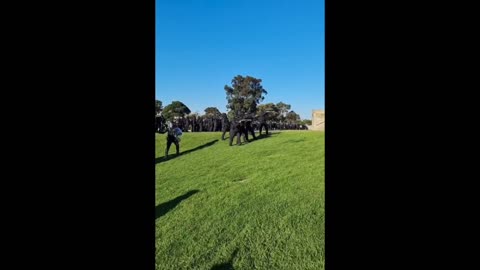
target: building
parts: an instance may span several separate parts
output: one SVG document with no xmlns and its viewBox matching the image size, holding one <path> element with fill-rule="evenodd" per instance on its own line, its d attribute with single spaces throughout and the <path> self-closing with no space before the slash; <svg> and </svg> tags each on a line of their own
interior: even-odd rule
<svg viewBox="0 0 480 270">
<path fill-rule="evenodd" d="M 307 127 L 309 128 L 309 130 L 325 131 L 325 111 L 323 110 L 312 110 L 312 125 Z"/>
</svg>

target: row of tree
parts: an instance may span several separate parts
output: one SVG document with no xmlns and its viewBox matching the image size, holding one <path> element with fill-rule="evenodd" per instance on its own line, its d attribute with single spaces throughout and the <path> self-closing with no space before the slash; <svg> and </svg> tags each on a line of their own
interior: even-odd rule
<svg viewBox="0 0 480 270">
<path fill-rule="evenodd" d="M 311 120 L 307 119 L 301 120 L 299 115 L 291 110 L 291 105 L 281 102 L 274 104 L 275 103 L 260 104 L 264 99 L 267 92 L 261 84 L 262 80 L 249 76 L 244 77 L 239 75 L 232 79 L 231 86 L 225 85 L 224 89 L 226 93 L 228 115 L 229 121 L 238 121 L 245 118 L 254 118 L 263 115 L 269 123 L 292 127 L 311 125 Z M 215 107 L 209 107 L 204 110 L 205 115 L 192 114 L 190 109 L 183 103 L 179 101 L 174 101 L 163 108 L 161 100 L 155 100 L 156 114 L 161 114 L 164 119 L 168 121 L 182 122 L 192 118 L 205 121 L 213 119 L 217 122 L 221 117 L 221 112 Z"/>
<path fill-rule="evenodd" d="M 175 101 L 163 108 L 160 100 L 156 100 L 156 114 L 158 115 L 161 113 L 166 120 L 173 121 L 174 119 L 185 118 L 189 116 L 201 116 L 214 119 L 221 117 L 221 112 L 215 107 L 209 107 L 204 110 L 204 114 L 200 115 L 196 113 L 191 113 L 191 110 L 186 105 L 179 101 Z M 272 121 L 309 125 L 311 124 L 311 120 L 307 119 L 301 120 L 299 115 L 292 110 L 290 112 L 291 105 L 280 102 L 276 104 L 272 103 L 260 104 L 257 109 L 257 116 L 266 112 L 270 113 L 268 119 Z M 233 113 L 229 113 L 231 120 Z"/>
</svg>

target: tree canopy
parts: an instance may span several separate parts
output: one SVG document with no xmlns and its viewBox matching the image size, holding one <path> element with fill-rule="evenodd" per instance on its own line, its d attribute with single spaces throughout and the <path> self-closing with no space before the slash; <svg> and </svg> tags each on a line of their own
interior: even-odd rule
<svg viewBox="0 0 480 270">
<path fill-rule="evenodd" d="M 284 116 L 285 118 L 286 116 L 286 115 L 291 108 L 291 105 L 283 103 L 284 102 L 280 102 L 276 104 L 277 109 L 278 108 L 280 115 Z"/>
<path fill-rule="evenodd" d="M 307 125 L 312 125 L 312 120 L 308 119 L 304 119 L 303 121 L 302 119 L 302 124 Z"/>
<path fill-rule="evenodd" d="M 204 110 L 206 118 L 219 118 L 221 116 L 221 112 L 215 107 L 209 107 Z"/>
<path fill-rule="evenodd" d="M 163 108 L 162 107 L 162 101 L 158 100 L 155 100 L 155 110 L 156 114 L 160 113 L 161 112 Z"/>
<path fill-rule="evenodd" d="M 288 112 L 286 116 L 286 120 L 290 123 L 298 123 L 296 122 L 300 121 L 300 116 L 292 110 L 293 111 Z"/>
<path fill-rule="evenodd" d="M 264 115 L 262 114 L 268 113 L 268 119 L 275 119 L 277 118 L 279 114 L 279 110 L 277 106 L 273 103 L 265 103 L 267 104 L 262 104 L 258 105 L 257 110 L 258 108 L 257 115 L 257 116 Z"/>
<path fill-rule="evenodd" d="M 175 117 L 183 117 L 191 112 L 190 110 L 186 105 L 179 101 L 173 101 L 172 103 L 168 105 L 163 109 L 162 113 L 167 120 L 171 120 Z"/>
<path fill-rule="evenodd" d="M 258 117 L 262 116 L 262 120 L 275 121 L 281 123 L 311 124 L 311 120 L 306 119 L 301 120 L 300 115 L 291 110 L 291 105 L 283 102 L 260 104 L 265 98 L 267 91 L 263 88 L 261 79 L 248 76 L 236 75 L 231 82 L 231 86 L 225 85 L 224 89 L 226 93 L 227 105 L 227 116 L 230 121 L 253 117 Z M 183 103 L 179 101 L 175 101 L 163 108 L 161 100 L 155 100 L 155 108 L 157 115 L 160 111 L 165 119 L 170 121 L 177 117 L 184 118 L 187 116 L 190 118 L 215 119 L 220 119 L 223 115 L 217 107 L 208 107 L 204 109 L 204 115 L 199 115 L 198 111 L 194 113 Z"/>
<path fill-rule="evenodd" d="M 232 79 L 231 86 L 225 85 L 224 90 L 225 88 L 227 99 L 227 109 L 233 111 L 234 117 L 237 119 L 245 117 L 247 115 L 254 115 L 257 111 L 257 106 L 260 102 L 264 100 L 264 96 L 268 93 L 261 84 L 262 80 L 249 76 L 244 77 L 240 75 L 238 75 Z"/>
</svg>

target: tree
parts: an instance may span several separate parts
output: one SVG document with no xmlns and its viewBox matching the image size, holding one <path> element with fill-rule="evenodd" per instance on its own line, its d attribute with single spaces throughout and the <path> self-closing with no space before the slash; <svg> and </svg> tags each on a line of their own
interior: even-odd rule
<svg viewBox="0 0 480 270">
<path fill-rule="evenodd" d="M 172 103 L 168 105 L 163 109 L 162 114 L 165 118 L 166 119 L 170 121 L 175 117 L 179 117 L 183 118 L 185 115 L 190 114 L 190 110 L 186 105 L 179 101 L 173 101 Z"/>
<path fill-rule="evenodd" d="M 287 112 L 291 109 L 291 105 L 283 103 L 284 102 L 280 102 L 276 104 L 277 109 L 278 108 L 280 115 L 286 117 Z"/>
<path fill-rule="evenodd" d="M 288 112 L 286 116 L 286 120 L 290 123 L 296 123 L 300 120 L 300 116 L 292 110 L 293 111 Z"/>
<path fill-rule="evenodd" d="M 312 120 L 308 119 L 304 119 L 302 122 L 303 125 L 312 125 Z"/>
<path fill-rule="evenodd" d="M 160 113 L 161 112 L 163 108 L 162 107 L 162 101 L 158 100 L 155 100 L 155 110 L 156 114 Z"/>
<path fill-rule="evenodd" d="M 209 107 L 204 110 L 207 118 L 220 118 L 221 116 L 221 112 L 215 107 Z"/>
<path fill-rule="evenodd" d="M 268 114 L 268 118 L 271 119 L 275 119 L 278 117 L 279 111 L 278 107 L 273 103 L 266 103 L 268 104 L 264 104 L 258 105 L 257 110 L 258 108 L 257 115 L 258 116 L 259 116 L 267 112 Z"/>
<path fill-rule="evenodd" d="M 258 108 L 258 112 L 279 112 L 279 110 L 277 106 L 273 103 L 266 103 L 268 104 L 264 104 L 258 105 L 257 110 Z"/>
<path fill-rule="evenodd" d="M 232 79 L 232 86 L 225 85 L 224 90 L 225 88 L 228 103 L 227 108 L 233 112 L 236 119 L 242 118 L 248 115 L 254 115 L 257 110 L 257 104 L 264 100 L 264 95 L 268 94 L 261 84 L 262 80 L 249 76 L 244 77 L 240 75 L 238 75 Z"/>
<path fill-rule="evenodd" d="M 235 118 L 235 114 L 233 110 L 231 110 L 227 112 L 227 117 L 230 122 L 234 120 Z"/>
</svg>

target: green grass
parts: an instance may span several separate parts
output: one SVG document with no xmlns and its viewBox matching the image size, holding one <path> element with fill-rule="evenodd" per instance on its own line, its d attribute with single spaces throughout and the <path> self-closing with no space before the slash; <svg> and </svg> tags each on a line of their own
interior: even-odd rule
<svg viewBox="0 0 480 270">
<path fill-rule="evenodd" d="M 170 160 L 163 159 L 167 135 L 156 134 L 156 269 L 324 269 L 324 133 L 311 131 L 290 131 L 277 133 L 241 146 L 228 146 L 228 140 L 222 142 L 220 133 L 184 133 L 180 148 L 185 154 L 175 157 L 175 145 L 170 148 Z"/>
</svg>

